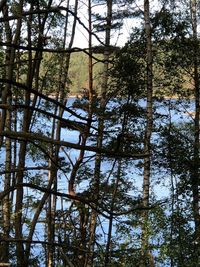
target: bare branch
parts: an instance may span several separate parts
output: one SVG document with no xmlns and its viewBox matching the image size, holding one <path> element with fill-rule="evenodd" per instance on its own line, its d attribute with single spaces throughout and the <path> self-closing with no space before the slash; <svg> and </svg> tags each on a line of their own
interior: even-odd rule
<svg viewBox="0 0 200 267">
<path fill-rule="evenodd" d="M 153 209 L 157 207 L 162 204 L 166 203 L 168 200 L 167 198 L 154 204 L 150 206 L 146 207 L 142 205 L 139 205 L 133 208 L 129 209 L 125 211 L 119 212 L 118 213 L 109 211 L 109 210 L 102 206 L 98 205 L 90 200 L 77 195 L 76 196 L 74 195 L 63 193 L 38 186 L 34 184 L 28 183 L 21 183 L 23 184 L 18 184 L 14 186 L 12 186 L 8 189 L 1 192 L 0 193 L 0 200 L 2 200 L 5 196 L 11 192 L 16 190 L 17 188 L 26 187 L 27 187 L 38 190 L 42 192 L 52 194 L 58 196 L 67 198 L 76 201 L 78 201 L 88 206 L 97 212 L 102 216 L 108 219 L 110 219 L 111 216 L 116 217 L 127 215 L 136 211 L 149 210 Z M 105 214 L 105 212 L 109 214 L 110 215 Z"/>
<path fill-rule="evenodd" d="M 31 11 L 22 12 L 24 13 L 14 15 L 1 18 L 0 19 L 0 23 L 2 22 L 9 21 L 21 18 L 25 18 L 27 16 L 37 14 L 47 14 L 55 12 L 56 13 L 60 13 L 61 11 L 65 11 L 69 13 L 76 18 L 76 19 L 79 23 L 88 33 L 92 35 L 103 45 L 105 45 L 98 36 L 98 35 L 93 32 L 90 31 L 76 14 L 76 13 L 72 11 L 66 7 L 60 6 L 56 6 L 58 7 L 50 7 L 47 9 L 37 9 L 30 12 Z"/>
<path fill-rule="evenodd" d="M 72 48 L 58 49 L 38 47 L 28 46 L 18 45 L 11 43 L 4 42 L 0 41 L 0 46 L 4 46 L 11 47 L 18 49 L 20 49 L 26 51 L 40 51 L 50 53 L 64 54 L 75 53 L 82 52 L 89 56 L 98 62 L 104 63 L 107 62 L 111 63 L 114 61 L 103 60 L 102 58 L 102 60 L 94 56 L 93 54 L 89 53 L 87 48 L 82 48 L 74 47 Z"/>
<path fill-rule="evenodd" d="M 88 119 L 79 115 L 75 112 L 68 108 L 64 105 L 58 101 L 47 96 L 43 94 L 32 88 L 27 87 L 26 85 L 18 82 L 6 79 L 0 79 L 0 82 L 10 84 L 14 86 L 16 86 L 38 96 L 56 105 L 61 107 L 62 108 L 67 112 L 76 117 L 82 120 L 87 121 Z"/>
<path fill-rule="evenodd" d="M 77 122 L 67 119 L 64 118 L 54 114 L 36 107 L 35 106 L 31 106 L 19 104 L 10 106 L 6 104 L 0 104 L 0 108 L 3 109 L 15 110 L 19 108 L 32 110 L 35 111 L 36 111 L 45 115 L 56 119 L 62 122 L 64 124 L 62 125 L 67 125 L 65 126 L 60 126 L 64 128 L 67 127 L 71 128 L 70 129 L 79 131 L 79 132 L 83 131 L 86 126 L 87 128 L 87 124 L 81 122 L 75 121 Z M 98 129 L 91 125 L 91 128 L 97 131 Z"/>
<path fill-rule="evenodd" d="M 72 148 L 78 150 L 84 150 L 92 152 L 97 152 L 103 154 L 108 157 L 121 158 L 142 159 L 148 156 L 147 154 L 134 154 L 130 152 L 127 151 L 126 153 L 121 151 L 110 150 L 96 147 L 92 146 L 83 146 L 79 144 L 71 143 L 71 142 L 55 140 L 37 133 L 17 132 L 7 131 L 3 131 L 0 135 L 1 136 L 5 136 L 12 139 L 21 140 L 25 141 L 23 140 L 34 142 L 44 142 L 50 144 L 58 145 L 60 146 Z"/>
</svg>

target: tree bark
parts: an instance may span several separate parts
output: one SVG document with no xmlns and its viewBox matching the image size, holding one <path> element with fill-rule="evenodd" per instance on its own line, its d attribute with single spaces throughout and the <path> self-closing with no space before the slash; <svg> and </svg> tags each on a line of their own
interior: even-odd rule
<svg viewBox="0 0 200 267">
<path fill-rule="evenodd" d="M 151 157 L 151 139 L 153 119 L 153 101 L 152 97 L 153 87 L 153 66 L 152 45 L 151 32 L 150 15 L 150 11 L 149 0 L 144 0 L 144 26 L 145 30 L 146 50 L 146 90 L 147 96 L 146 117 L 147 115 L 146 121 L 146 125 L 144 141 L 144 152 L 149 155 L 144 159 L 144 167 L 143 190 L 143 206 L 148 209 L 149 203 L 149 199 L 150 179 Z M 148 211 L 144 211 L 142 217 L 143 222 L 142 223 L 142 257 L 141 266 L 148 266 L 147 262 L 153 261 L 150 256 L 148 236 L 149 235 L 148 230 Z"/>
<path fill-rule="evenodd" d="M 4 221 L 3 225 L 4 229 L 4 235 L 5 239 L 9 238 L 10 230 L 10 214 L 11 210 L 10 199 L 10 193 L 4 198 L 3 205 L 3 212 L 4 210 L 3 217 Z M 14 64 L 15 60 L 16 50 L 17 49 L 8 47 L 6 50 L 6 77 L 9 81 L 13 79 L 14 71 Z M 5 27 L 6 39 L 7 43 L 18 44 L 20 39 L 21 23 L 21 19 L 18 19 L 17 23 L 14 37 L 12 39 L 12 31 L 9 22 L 5 22 L 4 27 Z M 2 116 L 1 120 L 0 131 L 6 130 L 11 130 L 11 110 L 7 109 L 2 111 Z M 2 94 L 2 103 L 7 103 L 10 107 L 12 104 L 12 88 L 11 84 L 6 84 Z M 11 141 L 7 137 L 5 142 L 6 146 L 6 161 L 5 170 L 11 170 L 12 158 L 11 154 L 12 152 Z M 2 247 L 3 255 L 3 261 L 8 263 L 9 257 L 9 242 L 5 242 L 3 249 Z M 11 185 L 11 173 L 5 173 L 4 186 L 4 190 L 8 190 Z M 8 7 L 6 3 L 4 3 L 3 8 L 3 13 L 6 18 L 8 15 Z M 23 0 L 19 2 L 18 10 L 19 14 L 22 12 Z M 3 136 L 1 139 L 1 144 L 3 141 Z"/>
<path fill-rule="evenodd" d="M 39 72 L 42 56 L 43 51 L 41 50 L 35 53 L 34 59 L 32 62 L 32 51 L 29 51 L 28 58 L 29 59 L 27 76 L 26 83 L 28 88 L 32 88 L 33 83 L 35 80 L 35 87 L 38 92 L 39 86 Z M 15 219 L 15 239 L 22 239 L 23 235 L 23 221 L 22 214 L 24 193 L 23 192 L 23 188 L 18 188 L 16 192 Z M 23 183 L 24 177 L 24 171 L 21 171 L 25 169 L 26 160 L 27 140 L 23 140 L 25 141 L 20 141 L 18 169 L 20 170 L 17 173 L 16 180 L 16 184 L 20 184 Z M 24 247 L 22 242 L 18 242 L 17 245 L 16 256 L 17 254 L 17 266 L 28 266 L 28 260 L 29 256 L 27 248 L 25 253 Z M 24 112 L 22 126 L 22 130 L 27 133 L 29 130 L 31 124 L 31 120 L 33 112 L 32 110 L 26 109 Z M 42 37 L 43 35 L 44 29 L 48 14 L 45 14 L 42 22 L 38 17 L 39 25 L 39 31 L 37 45 L 40 48 L 44 46 Z M 32 14 L 30 14 L 28 24 L 28 42 L 30 46 L 32 43 L 31 39 L 32 31 L 31 33 L 32 18 Z M 30 107 L 31 103 L 31 93 L 28 89 L 25 93 L 25 105 Z M 32 107 L 34 107 L 37 100 L 37 96 L 35 95 L 32 102 Z M 34 9 L 33 8 L 33 3 L 30 4 L 30 10 Z M 48 6 L 51 6 L 52 1 L 51 0 L 48 2 Z"/>
<path fill-rule="evenodd" d="M 108 0 L 107 3 L 107 12 L 106 23 L 105 40 L 104 61 L 102 83 L 101 87 L 100 100 L 100 112 L 98 122 L 98 129 L 97 146 L 98 148 L 102 148 L 103 137 L 104 125 L 104 116 L 106 105 L 106 98 L 108 83 L 108 78 L 109 58 L 110 54 L 109 50 L 110 42 L 111 31 L 112 19 L 112 8 L 113 2 L 112 0 Z M 94 251 L 95 235 L 97 219 L 97 212 L 93 209 L 92 212 L 90 222 L 90 232 L 88 252 L 88 258 L 85 267 L 88 267 L 93 266 Z M 94 197 L 97 204 L 99 197 L 99 190 L 101 170 L 101 165 L 102 157 L 100 153 L 96 153 L 95 164 L 93 185 Z"/>
<path fill-rule="evenodd" d="M 9 238 L 10 230 L 10 196 L 9 194 L 4 198 L 3 203 L 3 226 L 4 232 L 3 236 L 5 239 Z M 13 54 L 10 49 L 6 49 L 6 62 L 7 66 L 6 73 L 7 78 L 10 79 L 12 78 L 13 68 L 13 64 L 12 64 L 14 59 Z M 11 169 L 11 140 L 8 139 L 10 138 L 6 138 L 5 143 L 5 151 L 6 155 L 5 160 L 5 171 L 7 171 Z M 2 111 L 1 122 L 1 130 L 8 129 L 6 130 L 11 130 L 11 115 L 10 111 Z M 6 103 L 11 106 L 11 86 L 7 85 L 4 89 L 3 91 L 2 98 L 2 103 Z M 4 262 L 8 262 L 9 260 L 9 244 L 10 243 L 6 242 L 2 244 L 1 249 L 2 252 L 1 257 L 1 261 Z M 4 183 L 4 190 L 8 190 L 10 188 L 11 182 L 11 175 L 9 172 L 5 174 Z M 6 31 L 7 42 L 12 42 L 11 30 L 10 27 L 9 23 L 5 23 L 5 33 Z M 5 6 L 4 7 L 4 15 L 7 16 L 8 14 L 8 9 L 7 5 Z M 3 138 L 2 136 L 1 143 L 3 142 Z"/>
<path fill-rule="evenodd" d="M 109 266 L 111 262 L 112 242 L 112 238 L 113 220 L 113 215 L 111 214 L 109 221 L 108 231 L 108 235 L 106 247 L 105 256 L 104 266 L 107 267 Z M 113 190 L 111 203 L 111 207 L 110 210 L 112 214 L 113 212 L 115 207 L 115 203 L 117 191 L 118 189 L 119 183 L 121 176 L 122 161 L 120 158 L 118 161 L 117 171 L 117 175 L 114 188 Z"/>
<path fill-rule="evenodd" d="M 198 42 L 197 27 L 197 0 L 190 0 L 191 17 L 192 23 L 193 45 L 193 67 L 194 71 L 193 73 L 194 85 L 195 107 L 194 130 L 194 134 L 193 157 L 193 166 L 191 172 L 191 180 L 192 188 L 193 202 L 192 200 L 193 208 L 193 213 L 195 226 L 194 241 L 194 260 L 195 264 L 199 264 L 200 246 L 200 226 L 199 195 L 199 181 L 200 177 L 199 168 L 200 161 L 199 154 L 199 149 L 200 141 L 199 143 L 200 133 L 200 99 L 199 78 L 199 74 L 198 67 L 199 69 L 198 52 L 199 46 Z"/>
</svg>

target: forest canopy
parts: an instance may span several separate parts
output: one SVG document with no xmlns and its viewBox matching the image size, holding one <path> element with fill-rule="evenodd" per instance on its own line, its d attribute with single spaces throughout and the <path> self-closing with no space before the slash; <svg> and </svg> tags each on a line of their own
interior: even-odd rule
<svg viewBox="0 0 200 267">
<path fill-rule="evenodd" d="M 1 0 L 0 5 L 0 172 L 2 178 L 0 182 L 0 266 L 27 266 L 113 267 L 200 266 L 200 122 L 200 73 L 199 4 L 197 0 L 183 1 L 161 1 L 65 0 L 58 1 L 50 0 Z M 127 41 L 122 46 L 117 42 L 127 25 L 131 25 Z M 82 33 L 88 42 L 86 46 L 77 47 L 76 40 Z"/>
</svg>

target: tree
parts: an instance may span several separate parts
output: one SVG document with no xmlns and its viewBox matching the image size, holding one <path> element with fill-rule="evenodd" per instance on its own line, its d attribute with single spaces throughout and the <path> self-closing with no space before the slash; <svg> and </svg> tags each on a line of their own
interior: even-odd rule
<svg viewBox="0 0 200 267">
<path fill-rule="evenodd" d="M 195 107 L 194 130 L 194 141 L 193 164 L 194 162 L 193 170 L 191 174 L 191 179 L 193 198 L 193 208 L 195 228 L 194 241 L 195 245 L 196 243 L 195 253 L 194 258 L 195 256 L 195 261 L 198 265 L 199 259 L 199 254 L 200 250 L 199 246 L 200 242 L 199 243 L 200 233 L 200 225 L 199 202 L 199 148 L 199 134 L 200 124 L 199 126 L 200 112 L 199 108 L 200 102 L 199 82 L 198 57 L 198 51 L 197 22 L 197 3 L 196 1 L 190 1 L 192 31 L 193 51 L 193 75 L 194 85 Z"/>
<path fill-rule="evenodd" d="M 175 266 L 198 266 L 199 234 L 199 131 L 199 54 L 197 2 L 192 0 L 186 9 L 180 10 L 180 2 L 161 2 L 154 10 L 148 0 L 144 1 L 142 10 L 136 2 L 104 1 L 62 1 L 58 3 L 54 1 L 20 1 L 2 1 L 0 5 L 2 26 L 0 33 L 0 60 L 1 64 L 0 81 L 2 87 L 1 104 L 0 134 L 1 138 L 0 173 L 3 177 L 0 196 L 2 214 L 0 224 L 1 263 L 9 263 L 19 266 L 132 266 L 134 260 L 135 266 L 156 266 L 157 264 Z M 112 37 L 122 25 L 125 18 L 131 20 L 133 25 L 138 24 L 133 29 L 129 41 L 121 48 L 114 46 Z M 83 49 L 72 46 L 78 24 L 88 37 L 88 47 Z M 76 99 L 69 97 L 74 91 L 74 87 L 79 94 Z M 88 14 L 86 20 L 80 14 L 87 9 Z M 94 46 L 94 40 L 100 43 Z"/>
<path fill-rule="evenodd" d="M 144 141 L 144 149 L 145 153 L 150 155 L 144 159 L 144 169 L 143 192 L 143 203 L 144 207 L 149 207 L 149 196 L 150 178 L 151 160 L 150 156 L 151 152 L 151 140 L 153 120 L 153 98 L 152 100 L 153 92 L 153 63 L 152 40 L 152 34 L 150 18 L 150 5 L 148 0 L 144 0 L 144 23 L 146 47 L 146 75 L 147 97 L 147 107 L 146 105 L 147 119 Z M 154 262 L 148 247 L 148 211 L 145 211 L 143 216 L 142 229 L 142 255 L 144 258 L 144 262 L 149 256 L 149 265 L 154 267 Z M 145 261 L 141 266 L 146 266 Z"/>
</svg>

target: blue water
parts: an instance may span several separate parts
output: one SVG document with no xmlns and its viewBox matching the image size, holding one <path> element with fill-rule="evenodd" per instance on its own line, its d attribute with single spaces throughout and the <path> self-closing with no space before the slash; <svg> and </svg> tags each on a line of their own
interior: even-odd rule
<svg viewBox="0 0 200 267">
<path fill-rule="evenodd" d="M 169 123 L 169 115 L 172 123 L 179 124 L 183 122 L 193 122 L 193 118 L 191 113 L 194 109 L 194 105 L 193 101 L 177 102 L 179 101 L 175 100 L 165 100 L 164 104 L 157 101 L 155 103 L 155 109 L 154 113 L 155 123 L 158 128 Z M 132 188 L 126 193 L 131 196 L 135 196 L 136 190 L 138 195 L 142 195 L 142 185 L 143 181 L 142 176 L 142 170 L 135 169 L 134 162 L 130 160 L 129 164 L 127 164 L 126 173 L 123 178 L 133 181 L 134 189 Z M 158 177 L 153 177 L 152 182 L 151 191 L 155 193 L 156 199 L 160 200 L 167 197 L 170 192 L 169 186 L 171 182 L 169 177 L 166 176 L 164 182 L 160 183 L 157 183 Z M 62 129 L 61 134 L 61 140 L 63 140 L 74 143 L 78 143 L 79 139 L 79 132 L 72 130 Z M 69 173 L 62 174 L 64 173 L 59 170 L 58 189 L 60 192 L 67 193 Z M 30 176 L 34 177 L 39 173 L 41 179 L 46 183 L 48 179 L 48 171 L 31 171 L 25 180 L 25 182 L 29 182 Z M 51 122 L 42 118 L 41 117 L 36 126 L 45 133 L 46 133 L 50 130 Z M 109 172 L 112 168 L 113 160 L 108 161 L 104 160 L 102 163 L 102 172 L 105 178 L 109 176 Z M 34 237 L 35 240 L 43 239 L 44 234 L 44 223 L 38 223 Z M 31 166 L 40 165 L 43 161 L 43 159 L 34 160 L 31 156 L 27 156 L 26 165 Z M 89 181 L 83 181 L 76 186 L 76 192 L 82 192 L 88 189 L 89 185 Z M 72 149 L 66 151 L 66 152 L 74 164 L 80 151 Z M 102 236 L 102 242 L 105 238 L 104 230 L 107 233 L 108 224 L 108 220 L 104 219 L 103 222 L 103 228 L 99 227 L 98 231 Z M 25 196 L 30 196 L 32 193 L 36 199 L 41 197 L 41 195 L 38 191 L 27 189 L 25 189 Z M 0 165 L 2 171 L 5 160 L 5 152 L 3 147 L 0 154 Z M 81 121 L 65 111 L 64 117 L 72 120 Z M 40 246 L 34 246 L 33 251 L 35 255 L 40 253 Z M 88 167 L 94 169 L 94 158 L 89 162 L 87 163 Z M 70 98 L 66 106 L 70 107 L 73 105 L 74 99 Z M 78 114 L 79 114 L 86 118 L 86 112 L 78 109 Z M 32 209 L 28 209 L 27 214 L 30 218 L 34 214 Z M 65 158 L 65 161 L 69 161 L 65 154 L 61 149 L 60 156 Z M 146 103 L 144 99 L 139 102 L 140 107 L 145 107 Z M 67 210 L 69 208 L 70 202 L 66 201 L 63 207 Z M 58 196 L 57 209 L 61 208 L 60 198 Z M 158 136 L 157 132 L 154 132 L 152 138 L 155 141 Z M 86 156 L 91 156 L 95 153 L 86 152 Z M 2 179 L 0 180 L 1 192 L 3 189 Z M 113 231 L 114 236 L 116 232 L 116 228 L 114 224 Z M 24 230 L 25 234 L 28 230 L 25 226 Z M 112 105 L 120 105 L 117 103 L 113 102 Z M 41 123 L 44 125 L 42 129 L 40 127 Z M 96 127 L 96 121 L 92 124 Z M 43 266 L 41 262 L 41 266 Z"/>
</svg>

